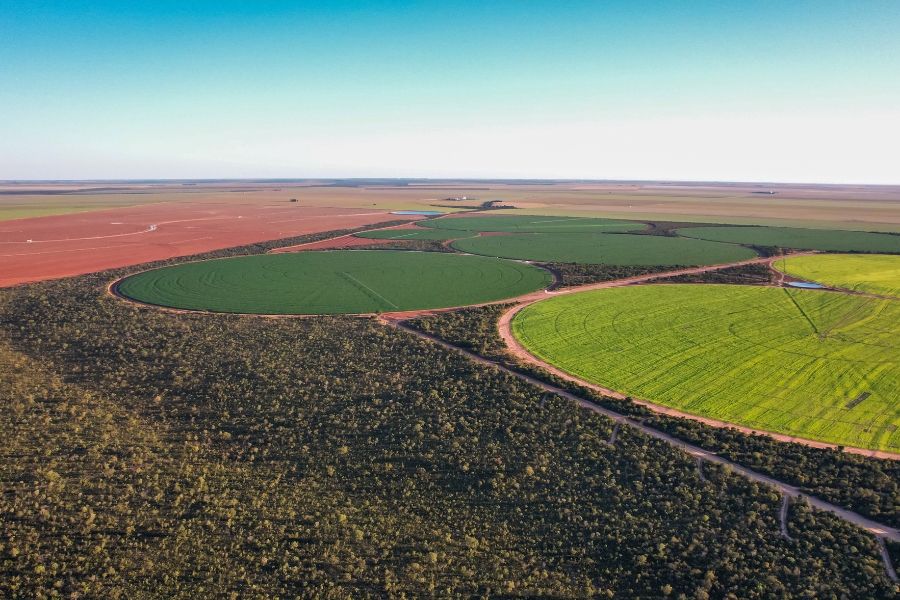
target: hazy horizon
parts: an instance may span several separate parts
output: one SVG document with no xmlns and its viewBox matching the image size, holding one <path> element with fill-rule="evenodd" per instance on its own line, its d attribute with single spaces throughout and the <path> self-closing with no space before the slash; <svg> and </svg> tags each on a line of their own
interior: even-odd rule
<svg viewBox="0 0 900 600">
<path fill-rule="evenodd" d="M 0 7 L 0 180 L 85 180 L 335 178 L 526 179 L 900 185 L 900 35 L 900 4 L 887 0 L 862 4 L 850 2 L 589 2 L 555 3 L 478 2 L 425 3 L 401 2 L 207 3 L 17 2 Z"/>
</svg>

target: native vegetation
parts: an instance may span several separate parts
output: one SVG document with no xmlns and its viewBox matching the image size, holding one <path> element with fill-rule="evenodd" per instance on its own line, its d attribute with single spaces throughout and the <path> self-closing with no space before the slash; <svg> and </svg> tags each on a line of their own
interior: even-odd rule
<svg viewBox="0 0 900 600">
<path fill-rule="evenodd" d="M 773 283 L 775 275 L 768 265 L 760 263 L 750 263 L 731 267 L 659 278 L 652 281 L 654 283 L 696 283 L 719 284 L 750 285 L 767 285 Z"/>
<path fill-rule="evenodd" d="M 779 536 L 779 495 L 714 465 L 705 466 L 705 484 L 688 456 L 625 426 L 610 447 L 611 421 L 518 380 L 371 319 L 339 317 L 284 319 L 172 313 L 125 303 L 104 293 L 107 285 L 130 271 L 121 270 L 0 291 L 0 417 L 6 442 L 0 455 L 0 595 L 13 598 L 72 597 L 379 597 L 518 596 L 652 598 L 893 597 L 897 589 L 887 581 L 872 537 L 827 514 L 792 504 L 788 523 L 794 543 Z"/>
<path fill-rule="evenodd" d="M 574 263 L 541 263 L 542 266 L 552 271 L 557 278 L 559 288 L 573 287 L 643 276 L 670 271 L 689 269 L 688 265 L 660 266 L 595 265 Z M 689 274 L 651 279 L 652 283 L 704 283 L 727 284 L 760 285 L 771 283 L 775 276 L 767 265 L 758 262 Z"/>
<path fill-rule="evenodd" d="M 850 255 L 828 254 L 791 257 L 775 261 L 773 266 L 791 276 L 835 287 L 866 293 L 895 296 L 900 296 L 900 256 L 890 255 Z"/>
<path fill-rule="evenodd" d="M 498 331 L 498 321 L 501 316 L 513 307 L 515 303 L 502 303 L 468 308 L 410 319 L 404 323 L 409 326 L 448 342 L 456 346 L 508 365 L 512 357 Z"/>
<path fill-rule="evenodd" d="M 558 397 L 543 398 L 539 389 L 373 320 L 345 318 L 272 319 L 173 313 L 138 307 L 105 295 L 105 285 L 121 271 L 21 287 L 2 291 L 2 423 L 7 442 L 0 457 L 4 492 L 0 500 L 0 595 L 13 598 L 166 596 L 317 597 L 485 596 L 730 597 L 880 597 L 893 595 L 871 537 L 831 516 L 792 506 L 789 543 L 778 534 L 779 495 L 711 464 L 704 484 L 698 479 L 693 459 L 626 427 L 609 447 L 610 421 Z"/>
<path fill-rule="evenodd" d="M 900 253 L 900 235 L 885 233 L 780 227 L 730 226 L 728 227 L 707 227 L 678 229 L 677 234 L 687 237 L 707 240 L 751 245 L 798 249 L 849 252 Z"/>
<path fill-rule="evenodd" d="M 544 270 L 525 264 L 481 257 L 434 253 L 356 251 L 329 251 L 275 254 L 196 262 L 144 272 L 124 280 L 118 286 L 119 293 L 134 300 L 167 307 L 224 312 L 271 314 L 324 314 L 367 313 L 448 307 L 488 302 L 514 297 L 543 288 L 552 282 L 552 276 Z"/>
<path fill-rule="evenodd" d="M 570 263 L 539 263 L 557 276 L 559 288 L 574 287 L 641 276 L 689 267 L 680 265 L 672 266 L 644 266 Z"/>
</svg>

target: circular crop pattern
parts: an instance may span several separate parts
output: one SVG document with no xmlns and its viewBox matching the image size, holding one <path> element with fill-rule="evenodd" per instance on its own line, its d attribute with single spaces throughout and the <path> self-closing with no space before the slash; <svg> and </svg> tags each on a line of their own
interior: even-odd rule
<svg viewBox="0 0 900 600">
<path fill-rule="evenodd" d="M 774 264 L 775 268 L 795 277 L 835 287 L 867 293 L 900 297 L 900 256 L 892 255 L 854 255 L 818 254 L 776 260 Z"/>
<path fill-rule="evenodd" d="M 900 235 L 854 231 L 775 227 L 702 227 L 681 229 L 676 232 L 685 237 L 715 241 L 775 247 L 845 252 L 869 252 L 900 253 Z"/>
<path fill-rule="evenodd" d="M 419 226 L 440 229 L 493 232 L 535 233 L 570 232 L 609 232 L 641 230 L 648 227 L 643 223 L 596 218 L 535 216 L 516 215 L 512 216 L 499 215 L 493 216 L 445 218 L 418 222 Z"/>
<path fill-rule="evenodd" d="M 553 282 L 550 274 L 536 267 L 516 262 L 439 253 L 385 251 L 335 251 L 264 255 L 214 260 L 167 267 L 132 276 L 119 283 L 116 290 L 125 297 L 151 304 L 174 308 L 250 314 L 352 314 L 450 307 L 497 301 L 539 290 Z"/>
<path fill-rule="evenodd" d="M 895 343 L 900 335 L 900 301 L 818 291 L 742 286 L 654 285 L 600 290 L 559 296 L 527 306 L 512 320 L 513 335 L 534 355 L 576 376 L 614 390 L 694 414 L 756 428 L 840 444 L 894 451 L 900 450 L 900 347 Z"/>
<path fill-rule="evenodd" d="M 752 259 L 758 255 L 748 248 L 714 242 L 659 236 L 618 234 L 612 235 L 589 233 L 547 233 L 543 234 L 520 234 L 498 235 L 469 238 L 453 242 L 452 247 L 461 251 L 488 256 L 547 262 L 623 265 L 705 265 L 720 264 Z"/>
</svg>

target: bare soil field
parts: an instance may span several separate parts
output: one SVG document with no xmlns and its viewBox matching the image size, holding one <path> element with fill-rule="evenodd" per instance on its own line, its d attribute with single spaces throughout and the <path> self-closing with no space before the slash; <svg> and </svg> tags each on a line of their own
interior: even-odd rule
<svg viewBox="0 0 900 600">
<path fill-rule="evenodd" d="M 380 210 L 302 207 L 292 203 L 228 202 L 200 202 L 180 201 L 107 210 L 14 220 L 0 222 L 0 287 L 69 276 L 251 243 L 337 229 L 358 227 L 363 225 L 402 218 Z"/>
</svg>

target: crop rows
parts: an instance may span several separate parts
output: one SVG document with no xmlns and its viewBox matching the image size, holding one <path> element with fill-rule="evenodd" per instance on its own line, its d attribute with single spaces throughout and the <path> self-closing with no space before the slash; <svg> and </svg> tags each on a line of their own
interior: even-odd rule
<svg viewBox="0 0 900 600">
<path fill-rule="evenodd" d="M 886 255 L 827 255 L 800 256 L 776 260 L 774 267 L 790 275 L 830 286 L 868 293 L 893 296 L 900 296 L 900 256 Z"/>
<path fill-rule="evenodd" d="M 444 307 L 487 302 L 518 296 L 545 287 L 553 279 L 546 271 L 524 264 L 485 258 L 433 253 L 350 251 L 336 251 L 267 255 L 198 262 L 146 272 L 127 279 L 118 286 L 120 293 L 135 300 L 168 307 L 227 312 L 272 314 L 313 314 L 362 313 Z"/>
<path fill-rule="evenodd" d="M 584 379 L 627 394 L 695 414 L 756 428 L 847 445 L 896 451 L 900 449 L 900 412 L 895 401 L 900 393 L 896 372 L 900 363 L 900 352 L 895 343 L 900 327 L 900 302 L 832 293 L 754 287 L 666 285 L 632 287 L 561 296 L 529 306 L 516 316 L 512 324 L 515 335 L 529 350 L 542 359 Z"/>
<path fill-rule="evenodd" d="M 714 241 L 745 244 L 757 246 L 847 252 L 900 253 L 900 235 L 851 231 L 778 227 L 733 227 L 703 227 L 679 229 L 677 234 L 692 238 Z"/>
<path fill-rule="evenodd" d="M 758 256 L 755 252 L 747 248 L 714 242 L 657 236 L 618 234 L 576 233 L 538 233 L 534 234 L 516 234 L 474 237 L 458 240 L 450 244 L 457 250 L 481 255 L 546 262 L 646 266 L 671 265 L 709 265 L 749 260 Z"/>
</svg>

